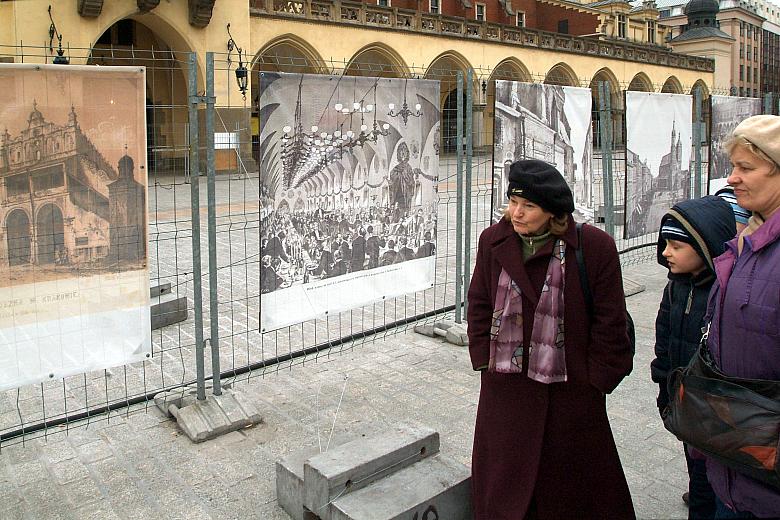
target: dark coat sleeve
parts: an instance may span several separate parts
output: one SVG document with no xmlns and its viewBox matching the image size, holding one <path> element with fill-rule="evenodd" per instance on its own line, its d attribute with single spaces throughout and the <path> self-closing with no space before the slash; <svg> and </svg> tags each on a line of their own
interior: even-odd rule
<svg viewBox="0 0 780 520">
<path fill-rule="evenodd" d="M 468 300 L 467 317 L 469 344 L 469 349 L 473 370 L 482 370 L 488 368 L 490 349 L 490 330 L 492 321 L 493 305 L 491 298 L 491 271 L 489 250 L 490 246 L 486 244 L 490 227 L 480 237 L 474 270 L 468 292 Z"/>
<path fill-rule="evenodd" d="M 623 289 L 621 268 L 615 242 L 608 234 L 592 226 L 583 226 L 583 249 L 594 306 L 590 330 L 590 338 L 588 354 L 588 376 L 591 384 L 605 394 L 611 393 L 621 381 L 632 370 L 633 358 L 626 326 L 625 299 Z"/>
<path fill-rule="evenodd" d="M 655 346 L 655 358 L 651 363 L 651 377 L 653 381 L 659 384 L 659 394 L 657 400 L 657 405 L 659 410 L 663 410 L 667 405 L 669 401 L 667 386 L 667 381 L 668 375 L 671 365 L 669 350 L 671 332 L 670 327 L 671 291 L 671 282 L 669 282 L 665 288 L 655 324 L 656 337 Z"/>
</svg>

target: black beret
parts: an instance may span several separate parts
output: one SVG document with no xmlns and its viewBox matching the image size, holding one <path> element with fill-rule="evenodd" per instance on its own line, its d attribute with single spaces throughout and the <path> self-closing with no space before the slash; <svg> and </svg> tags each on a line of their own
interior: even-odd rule
<svg viewBox="0 0 780 520">
<path fill-rule="evenodd" d="M 574 205 L 572 192 L 562 175 L 556 168 L 545 162 L 538 160 L 519 160 L 510 165 L 507 197 L 518 196 L 537 204 L 545 210 L 557 216 L 573 213 Z"/>
</svg>

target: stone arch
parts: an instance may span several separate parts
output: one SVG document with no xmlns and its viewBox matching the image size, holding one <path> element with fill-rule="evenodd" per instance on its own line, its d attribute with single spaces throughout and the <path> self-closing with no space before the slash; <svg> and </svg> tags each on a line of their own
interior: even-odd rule
<svg viewBox="0 0 780 520">
<path fill-rule="evenodd" d="M 592 97 L 592 136 L 594 148 L 601 148 L 600 119 L 600 99 L 598 91 L 599 83 L 605 81 L 609 83 L 610 101 L 610 105 L 612 117 L 611 119 L 612 139 L 613 145 L 619 145 L 625 142 L 623 123 L 623 96 L 621 95 L 620 82 L 612 71 L 609 68 L 605 67 L 598 70 L 593 76 L 589 85 Z"/>
<path fill-rule="evenodd" d="M 699 88 L 701 93 L 701 119 L 704 123 L 703 130 L 702 141 L 708 143 L 710 142 L 711 122 L 711 113 L 710 92 L 709 88 L 704 80 L 698 79 L 693 85 L 690 90 L 690 95 L 693 96 L 697 88 Z M 694 124 L 696 115 L 693 110 Z"/>
<path fill-rule="evenodd" d="M 560 62 L 552 67 L 547 73 L 544 80 L 544 84 L 566 86 L 579 86 L 580 83 L 573 69 L 567 63 Z"/>
<path fill-rule="evenodd" d="M 682 86 L 679 80 L 674 76 L 670 76 L 664 83 L 661 90 L 662 93 L 667 93 L 682 94 L 683 90 Z"/>
<path fill-rule="evenodd" d="M 254 72 L 261 71 L 324 74 L 329 72 L 329 68 L 317 50 L 306 41 L 296 35 L 288 33 L 275 38 L 266 43 L 255 55 L 252 60 L 252 68 Z M 258 74 L 253 74 L 254 79 Z"/>
<path fill-rule="evenodd" d="M 410 77 L 410 71 L 404 59 L 395 50 L 380 42 L 376 42 L 365 46 L 356 52 L 349 61 L 344 71 L 344 75 L 359 76 L 384 77 L 398 77 L 403 78 Z"/>
<path fill-rule="evenodd" d="M 64 236 L 64 221 L 62 211 L 56 204 L 48 203 L 39 208 L 36 217 L 36 240 L 37 244 L 36 255 L 37 264 L 48 264 L 59 263 L 63 261 L 65 251 Z"/>
<path fill-rule="evenodd" d="M 186 36 L 178 31 L 171 23 L 157 15 L 150 14 L 142 17 L 130 12 L 125 16 L 119 17 L 106 26 L 91 45 L 87 65 L 121 65 L 143 66 L 146 70 L 146 100 L 147 134 L 146 138 L 148 170 L 151 175 L 159 170 L 169 171 L 181 167 L 185 162 L 186 152 L 173 150 L 184 150 L 186 145 L 184 125 L 177 123 L 188 119 L 188 82 L 186 70 L 190 52 L 194 47 Z M 114 46 L 113 36 L 119 33 L 122 21 L 131 23 L 132 46 Z M 197 63 L 198 73 L 197 87 L 200 92 L 204 87 L 204 64 L 200 58 Z"/>
<path fill-rule="evenodd" d="M 468 70 L 472 69 L 471 65 L 463 55 L 453 50 L 449 50 L 442 53 L 433 60 L 426 70 L 425 79 L 438 79 L 441 83 L 440 98 L 441 116 L 440 129 L 441 149 L 447 153 L 455 150 L 457 139 L 457 73 L 462 72 L 464 80 L 463 104 L 465 108 L 466 99 L 465 84 Z M 480 89 L 479 80 L 474 73 L 472 80 L 472 99 L 474 103 L 478 102 L 478 93 Z M 464 133 L 466 128 L 464 123 Z"/>
<path fill-rule="evenodd" d="M 32 243 L 32 236 L 29 217 L 25 211 L 17 208 L 8 213 L 5 224 L 9 266 L 25 265 L 31 263 Z"/>
<path fill-rule="evenodd" d="M 627 90 L 632 91 L 654 92 L 653 84 L 647 75 L 642 72 L 638 72 L 632 79 L 628 86 Z"/>
<path fill-rule="evenodd" d="M 496 92 L 496 81 L 501 80 L 506 80 L 524 82 L 533 82 L 532 76 L 525 65 L 518 59 L 514 57 L 510 57 L 501 61 L 493 70 L 489 77 L 481 86 L 484 95 L 485 113 L 486 114 L 484 128 L 484 132 L 488 140 L 492 140 L 494 133 L 494 126 L 495 116 L 494 111 Z"/>
</svg>

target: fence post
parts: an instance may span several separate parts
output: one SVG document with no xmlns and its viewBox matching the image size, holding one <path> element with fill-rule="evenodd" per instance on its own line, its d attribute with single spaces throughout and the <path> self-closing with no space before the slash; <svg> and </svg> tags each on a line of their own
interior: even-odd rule
<svg viewBox="0 0 780 520">
<path fill-rule="evenodd" d="M 207 222 L 208 232 L 208 265 L 209 273 L 210 333 L 209 342 L 211 349 L 213 395 L 221 396 L 221 376 L 219 352 L 219 326 L 217 280 L 216 235 L 215 166 L 214 135 L 215 98 L 214 93 L 214 52 L 206 52 L 206 111 L 205 118 L 207 177 L 207 188 L 208 218 Z"/>
<path fill-rule="evenodd" d="M 600 81 L 598 87 L 599 87 L 600 117 L 600 128 L 602 156 L 602 179 L 604 198 L 604 207 L 605 229 L 608 234 L 614 238 L 614 213 L 613 190 L 612 155 L 612 127 L 610 89 L 608 81 Z"/>
<path fill-rule="evenodd" d="M 190 140 L 189 144 L 190 166 L 191 208 L 192 230 L 193 278 L 195 330 L 197 400 L 206 400 L 205 391 L 205 379 L 204 358 L 202 292 L 201 285 L 202 277 L 201 268 L 199 178 L 199 132 L 198 123 L 200 98 L 197 93 L 197 53 L 190 53 L 188 67 L 189 132 Z"/>
<path fill-rule="evenodd" d="M 701 89 L 697 86 L 694 90 L 693 94 L 694 108 L 694 122 L 693 129 L 694 151 L 694 167 L 693 178 L 694 198 L 701 198 L 701 175 L 702 171 L 701 142 L 701 136 L 702 124 L 701 120 L 702 112 L 702 102 Z"/>
<path fill-rule="evenodd" d="M 467 314 L 468 298 L 468 294 L 470 279 L 470 260 L 472 197 L 472 168 L 473 146 L 473 69 L 469 68 L 467 72 L 466 90 L 465 123 L 466 150 L 465 181 L 465 192 L 464 205 L 465 213 L 463 221 L 464 223 L 464 239 L 463 286 L 464 314 Z"/>
<path fill-rule="evenodd" d="M 456 197 L 456 269 L 455 292 L 455 323 L 462 323 L 462 305 L 463 299 L 462 292 L 463 252 L 463 153 L 463 72 L 457 71 L 457 85 L 456 94 L 457 100 L 456 123 L 456 158 L 457 162 L 456 185 L 457 192 Z"/>
</svg>

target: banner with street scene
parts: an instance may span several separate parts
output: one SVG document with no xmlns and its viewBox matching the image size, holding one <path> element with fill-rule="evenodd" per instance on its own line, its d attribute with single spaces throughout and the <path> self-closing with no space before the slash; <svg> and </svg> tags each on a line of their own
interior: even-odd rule
<svg viewBox="0 0 780 520">
<path fill-rule="evenodd" d="M 594 213 L 593 188 L 591 121 L 592 94 L 590 89 L 500 80 L 496 84 L 494 130 L 494 163 L 492 212 L 494 222 L 500 220 L 507 203 L 506 196 L 509 166 L 516 161 L 524 159 L 540 159 L 556 167 L 564 176 L 574 195 L 576 221 L 592 222 Z"/>
<path fill-rule="evenodd" d="M 439 81 L 276 73 L 263 72 L 259 81 L 260 239 L 261 331 L 267 331 L 424 289 L 433 286 L 437 233 L 437 184 L 439 164 Z"/>
<path fill-rule="evenodd" d="M 625 191 L 626 217 L 624 238 L 628 239 L 657 232 L 661 217 L 676 203 L 691 197 L 691 178 L 690 167 L 692 144 L 692 97 L 688 95 L 626 91 L 626 184 Z"/>
<path fill-rule="evenodd" d="M 710 158 L 709 165 L 709 193 L 713 194 L 718 190 L 726 185 L 726 179 L 732 170 L 728 155 L 722 146 L 738 124 L 745 119 L 762 113 L 761 98 L 756 98 L 712 95 L 711 98 Z"/>
<path fill-rule="evenodd" d="M 0 64 L 0 177 L 3 187 L 0 208 L 0 390 L 143 360 L 151 355 L 150 291 L 147 257 L 145 69 L 141 67 L 90 67 L 51 65 Z"/>
</svg>

